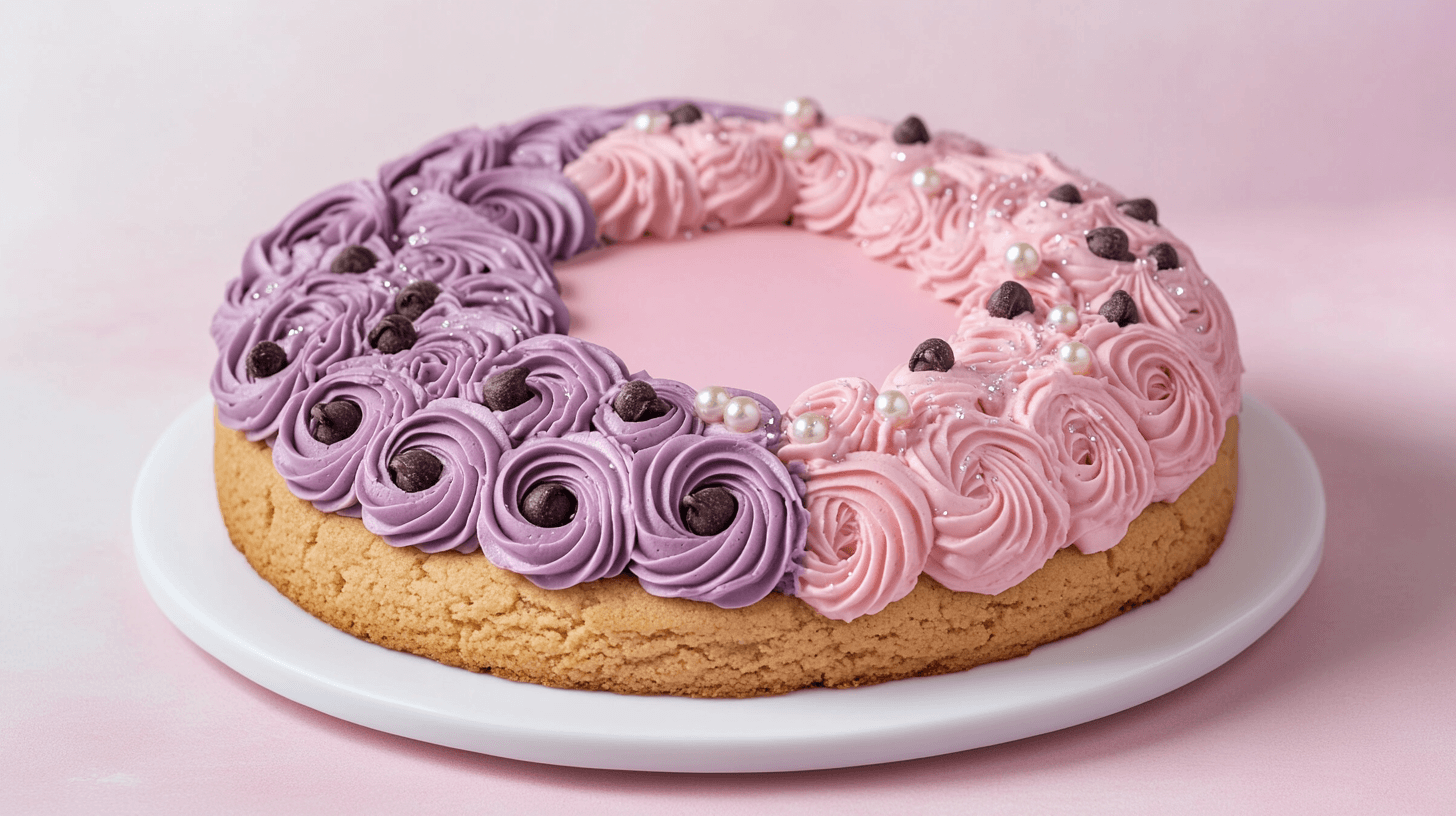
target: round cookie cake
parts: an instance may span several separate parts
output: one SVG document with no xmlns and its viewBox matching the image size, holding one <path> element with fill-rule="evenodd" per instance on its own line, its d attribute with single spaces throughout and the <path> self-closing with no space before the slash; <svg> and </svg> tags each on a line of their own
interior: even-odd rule
<svg viewBox="0 0 1456 816">
<path fill-rule="evenodd" d="M 1166 592 L 1213 556 L 1233 512 L 1241 367 L 1230 310 L 1186 246 L 1161 226 L 1152 200 L 1125 197 L 1044 155 L 1004 152 L 909 117 L 897 124 L 822 115 L 811 100 L 793 100 L 779 113 L 701 101 L 660 100 L 614 109 L 574 109 L 447 135 L 380 169 L 378 178 L 341 185 L 311 199 L 251 244 L 211 326 L 220 354 L 212 379 L 218 421 L 215 461 L 220 506 L 232 540 L 261 576 L 310 613 L 354 636 L 465 668 L 553 686 L 637 693 L 740 697 L 959 671 L 1077 633 Z M 665 241 L 756 224 L 844 238 L 886 269 L 908 268 L 929 297 L 957 305 L 952 325 L 929 327 L 889 373 L 830 371 L 781 409 L 751 383 L 691 384 L 634 370 L 609 348 L 574 336 L 554 265 L 607 244 Z"/>
</svg>

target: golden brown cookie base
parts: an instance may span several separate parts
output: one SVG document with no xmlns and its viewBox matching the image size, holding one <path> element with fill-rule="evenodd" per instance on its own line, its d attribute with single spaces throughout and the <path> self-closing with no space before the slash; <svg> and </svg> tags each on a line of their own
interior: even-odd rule
<svg viewBox="0 0 1456 816">
<path fill-rule="evenodd" d="M 1066 547 L 1024 582 L 996 596 L 952 592 L 925 575 L 910 594 L 881 612 L 846 623 L 825 619 L 797 599 L 775 594 L 745 609 L 726 610 L 704 603 L 650 596 L 628 575 L 557 591 L 539 589 L 523 577 L 497 569 L 480 554 L 424 554 L 412 548 L 393 548 L 365 529 L 361 521 L 321 512 L 291 494 L 273 467 L 269 447 L 217 425 L 214 466 L 223 518 L 233 541 L 258 573 L 306 611 L 348 633 L 384 646 L 496 676 L 566 688 L 709 697 L 744 697 L 782 693 L 808 686 L 852 687 L 907 677 L 945 673 L 1026 654 L 1036 646 L 1078 633 L 1160 596 L 1207 562 L 1223 539 L 1233 508 L 1237 476 L 1237 417 L 1230 419 L 1217 460 L 1174 504 L 1156 503 L 1142 511 L 1119 546 L 1091 556 Z"/>
</svg>

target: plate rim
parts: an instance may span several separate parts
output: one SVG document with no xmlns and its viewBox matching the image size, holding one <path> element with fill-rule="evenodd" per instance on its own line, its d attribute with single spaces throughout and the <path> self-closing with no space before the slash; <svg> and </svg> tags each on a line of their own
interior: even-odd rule
<svg viewBox="0 0 1456 816">
<path fill-rule="evenodd" d="M 866 765 L 950 753 L 1042 734 L 1107 716 L 1163 695 L 1224 664 L 1265 633 L 1303 596 L 1322 558 L 1326 500 L 1316 463 L 1297 433 L 1273 410 L 1246 394 L 1240 424 L 1240 478 L 1234 519 L 1225 542 L 1212 561 L 1161 599 L 1078 635 L 1039 647 L 1029 655 L 963 672 L 848 689 L 806 689 L 775 697 L 728 700 L 631 696 L 547 688 L 464 671 L 356 639 L 310 616 L 256 575 L 226 537 L 211 477 L 212 398 L 206 395 L 181 413 L 157 439 L 138 475 L 132 498 L 133 547 L 143 582 L 162 611 L 189 639 L 231 668 L 275 693 L 332 716 L 392 734 L 461 749 L 535 762 L 605 769 L 705 772 L 789 771 Z M 1258 558 L 1279 557 L 1276 572 L 1257 572 L 1236 605 L 1220 597 L 1216 584 L 1251 545 L 1250 538 L 1265 545 Z M 1196 598 L 1222 616 L 1184 631 L 1165 631 Z M 1270 469 L 1287 471 L 1275 486 L 1291 500 L 1272 509 L 1257 481 L 1274 475 Z M 225 607 L 224 599 L 243 598 L 249 615 Z M 1131 639 L 1153 637 L 1155 646 L 1131 648 Z"/>
</svg>

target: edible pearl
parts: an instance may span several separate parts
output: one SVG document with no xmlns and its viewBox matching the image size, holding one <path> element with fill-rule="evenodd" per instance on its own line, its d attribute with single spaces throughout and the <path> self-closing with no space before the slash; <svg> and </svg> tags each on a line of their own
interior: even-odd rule
<svg viewBox="0 0 1456 816">
<path fill-rule="evenodd" d="M 731 431 L 738 433 L 748 433 L 758 429 L 762 423 L 761 411 L 756 401 L 750 397 L 744 396 L 738 396 L 728 400 L 722 411 L 722 419 L 724 427 Z"/>
<path fill-rule="evenodd" d="M 721 421 L 724 415 L 724 409 L 730 400 L 730 396 L 725 389 L 717 386 L 710 386 L 697 392 L 695 399 L 695 412 L 699 418 L 706 422 L 713 423 Z"/>
<path fill-rule="evenodd" d="M 656 111 L 644 111 L 635 115 L 632 120 L 632 126 L 637 130 L 648 133 L 665 133 L 669 131 L 671 126 L 671 121 L 669 115 Z"/>
<path fill-rule="evenodd" d="M 815 146 L 809 134 L 796 131 L 786 134 L 781 143 L 781 147 L 784 154 L 791 159 L 807 159 L 812 155 Z"/>
<path fill-rule="evenodd" d="M 1080 317 L 1075 307 L 1069 304 L 1062 304 L 1053 308 L 1048 312 L 1047 325 L 1065 334 L 1073 334 L 1080 325 Z"/>
<path fill-rule="evenodd" d="M 897 390 L 887 390 L 879 394 L 876 398 L 874 404 L 875 411 L 883 417 L 893 425 L 899 425 L 909 420 L 911 415 L 911 408 L 908 398 L 901 392 Z"/>
<path fill-rule="evenodd" d="M 1034 275 L 1040 265 L 1040 259 L 1039 254 L 1035 247 L 1027 243 L 1016 243 L 1007 248 L 1005 255 L 1005 262 L 1016 277 L 1025 278 Z"/>
<path fill-rule="evenodd" d="M 813 412 L 807 412 L 794 419 L 789 430 L 790 441 L 800 444 L 813 444 L 821 442 L 827 439 L 829 431 L 829 423 L 827 418 L 821 414 Z"/>
<path fill-rule="evenodd" d="M 1062 363 L 1066 364 L 1074 375 L 1085 375 L 1091 370 L 1092 354 L 1088 347 L 1080 342 L 1072 341 L 1061 346 L 1058 351 L 1058 356 Z"/>
<path fill-rule="evenodd" d="M 914 171 L 911 177 L 911 184 L 929 196 L 933 196 L 943 188 L 943 180 L 940 173 L 932 167 L 924 167 Z"/>
<path fill-rule="evenodd" d="M 798 130 L 805 130 L 818 124 L 820 114 L 818 108 L 812 100 L 803 97 L 785 101 L 783 108 L 783 120 L 792 128 Z"/>
</svg>

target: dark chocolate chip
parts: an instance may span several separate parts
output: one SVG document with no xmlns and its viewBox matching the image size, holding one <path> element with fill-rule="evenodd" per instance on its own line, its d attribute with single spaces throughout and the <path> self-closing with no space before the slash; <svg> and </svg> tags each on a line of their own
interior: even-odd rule
<svg viewBox="0 0 1456 816">
<path fill-rule="evenodd" d="M 538 527 L 549 528 L 560 527 L 573 519 L 578 508 L 577 500 L 573 493 L 563 484 L 551 482 L 540 482 L 531 487 L 521 501 L 520 512 L 527 521 Z"/>
<path fill-rule="evenodd" d="M 1120 228 L 1107 226 L 1095 228 L 1086 233 L 1087 246 L 1092 253 L 1103 258 L 1116 261 L 1132 261 L 1137 259 L 1129 251 L 1129 239 L 1127 233 Z"/>
<path fill-rule="evenodd" d="M 987 299 L 986 308 L 991 316 L 1009 319 L 1023 313 L 1034 313 L 1035 307 L 1030 292 L 1022 285 L 1014 281 L 1006 281 Z"/>
<path fill-rule="evenodd" d="M 438 483 L 443 472 L 443 464 L 433 455 L 424 449 L 414 448 L 404 451 L 392 457 L 388 464 L 389 475 L 396 486 L 408 493 L 416 493 L 429 488 Z"/>
<path fill-rule="evenodd" d="M 488 377 L 482 385 L 482 403 L 493 411 L 506 411 L 521 405 L 530 399 L 534 393 L 526 383 L 528 371 L 525 367 L 517 367 L 500 371 Z"/>
<path fill-rule="evenodd" d="M 1156 205 L 1151 199 L 1143 198 L 1122 201 L 1117 204 L 1117 208 L 1124 214 L 1132 218 L 1149 223 L 1158 224 L 1158 213 Z"/>
<path fill-rule="evenodd" d="M 697 490 L 682 499 L 680 505 L 680 515 L 684 524 L 689 531 L 698 536 L 713 536 L 728 528 L 736 516 L 738 508 L 736 498 L 728 489 L 718 486 L 707 486 Z"/>
<path fill-rule="evenodd" d="M 344 248 L 334 260 L 330 268 L 333 273 L 340 274 L 360 274 L 368 271 L 374 267 L 378 261 L 377 255 L 369 249 L 361 245 L 351 245 Z"/>
<path fill-rule="evenodd" d="M 672 125 L 691 124 L 700 121 L 703 117 L 702 111 L 695 105 L 691 103 L 685 103 L 678 106 L 669 112 L 669 118 Z"/>
<path fill-rule="evenodd" d="M 277 373 L 287 365 L 287 356 L 283 349 L 277 344 L 271 341 L 261 341 L 251 348 L 246 357 L 246 369 L 251 378 L 258 379 L 269 377 Z"/>
<path fill-rule="evenodd" d="M 362 421 L 362 409 L 352 401 L 340 399 L 325 403 L 316 403 L 310 410 L 310 434 L 318 441 L 326 445 L 330 445 L 348 438 L 356 432 Z"/>
<path fill-rule="evenodd" d="M 1053 189 L 1047 193 L 1047 198 L 1070 204 L 1080 204 L 1083 200 L 1080 192 L 1074 184 L 1067 183 L 1059 186 Z"/>
<path fill-rule="evenodd" d="M 368 338 L 369 345 L 384 354 L 394 354 L 411 348 L 419 338 L 410 320 L 399 314 L 386 315 L 369 333 Z"/>
<path fill-rule="evenodd" d="M 926 143 L 930 141 L 930 135 L 924 123 L 919 117 L 911 115 L 896 125 L 891 133 L 894 143 L 904 145 Z"/>
<path fill-rule="evenodd" d="M 411 321 L 416 319 L 434 304 L 441 291 L 440 287 L 432 282 L 424 280 L 418 280 L 401 289 L 396 295 L 394 300 L 396 312 Z"/>
<path fill-rule="evenodd" d="M 1162 270 L 1179 268 L 1181 264 L 1177 251 L 1172 245 L 1166 242 L 1162 242 L 1153 246 L 1148 252 L 1148 256 L 1156 262 L 1157 269 Z"/>
<path fill-rule="evenodd" d="M 909 361 L 909 367 L 911 371 L 918 371 L 929 370 L 945 372 L 951 369 L 955 361 L 954 354 L 949 344 L 944 340 L 937 338 L 930 338 L 919 344 L 912 354 Z"/>
<path fill-rule="evenodd" d="M 670 411 L 670 406 L 656 394 L 655 390 L 649 383 L 634 380 L 624 384 L 612 403 L 613 410 L 626 422 L 639 422 L 664 416 Z"/>
<path fill-rule="evenodd" d="M 1119 289 L 1112 293 L 1104 304 L 1099 308 L 1099 314 L 1109 321 L 1122 327 L 1139 322 L 1139 312 L 1131 296 L 1124 290 Z"/>
</svg>

